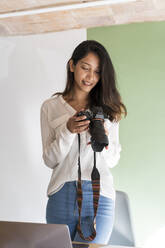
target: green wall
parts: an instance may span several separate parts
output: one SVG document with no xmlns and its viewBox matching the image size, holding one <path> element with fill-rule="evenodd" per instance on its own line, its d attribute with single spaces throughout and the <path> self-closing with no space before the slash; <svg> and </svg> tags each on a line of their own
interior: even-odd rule
<svg viewBox="0 0 165 248">
<path fill-rule="evenodd" d="M 120 140 L 122 147 L 121 158 L 119 163 L 112 171 L 116 189 L 124 191 L 128 193 L 129 197 L 136 241 L 139 246 L 143 246 L 147 239 L 152 236 L 161 228 L 165 226 L 165 156 L 164 152 L 165 148 L 165 22 L 158 22 L 154 23 L 142 23 L 87 29 L 87 39 L 94 39 L 102 43 L 107 49 L 115 66 L 118 82 L 118 87 L 128 111 L 128 116 L 120 122 Z"/>
</svg>

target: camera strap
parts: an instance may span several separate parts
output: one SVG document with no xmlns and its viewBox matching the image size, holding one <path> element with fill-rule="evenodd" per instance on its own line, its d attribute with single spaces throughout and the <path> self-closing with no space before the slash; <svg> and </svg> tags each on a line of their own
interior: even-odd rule
<svg viewBox="0 0 165 248">
<path fill-rule="evenodd" d="M 94 223 L 96 219 L 97 210 L 98 208 L 98 204 L 100 193 L 100 175 L 98 170 L 96 167 L 96 153 L 94 150 L 94 164 L 91 176 L 93 193 L 93 206 L 94 210 L 93 225 L 92 230 L 93 230 L 91 235 L 85 238 L 81 229 L 81 213 L 82 207 L 83 195 L 81 181 L 81 174 L 80 155 L 80 135 L 78 132 L 78 176 L 77 195 L 77 201 L 78 205 L 79 219 L 77 227 L 77 230 L 79 234 L 82 239 L 88 241 L 92 241 L 96 236 L 96 231 Z"/>
</svg>

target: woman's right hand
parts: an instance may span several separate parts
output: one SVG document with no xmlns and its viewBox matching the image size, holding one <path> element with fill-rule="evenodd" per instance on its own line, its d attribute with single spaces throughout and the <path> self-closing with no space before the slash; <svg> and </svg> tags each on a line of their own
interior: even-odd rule
<svg viewBox="0 0 165 248">
<path fill-rule="evenodd" d="M 84 131 L 88 130 L 88 125 L 89 127 L 90 120 L 86 120 L 85 121 L 86 117 L 85 115 L 81 116 L 78 117 L 78 115 L 77 117 L 78 111 L 75 115 L 70 118 L 69 119 L 67 123 L 67 127 L 70 132 L 73 133 L 80 133 Z"/>
</svg>

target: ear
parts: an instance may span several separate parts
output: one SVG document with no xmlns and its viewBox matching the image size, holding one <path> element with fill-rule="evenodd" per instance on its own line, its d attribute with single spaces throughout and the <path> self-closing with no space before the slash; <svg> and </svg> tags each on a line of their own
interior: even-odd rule
<svg viewBox="0 0 165 248">
<path fill-rule="evenodd" d="M 74 67 L 75 67 L 73 63 L 73 62 L 72 58 L 69 62 L 69 67 L 71 72 L 74 72 Z"/>
</svg>

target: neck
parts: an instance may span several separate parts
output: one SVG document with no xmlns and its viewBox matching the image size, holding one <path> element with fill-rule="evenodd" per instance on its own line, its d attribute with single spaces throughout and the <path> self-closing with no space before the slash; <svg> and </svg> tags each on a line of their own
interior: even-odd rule
<svg viewBox="0 0 165 248">
<path fill-rule="evenodd" d="M 82 95 L 78 94 L 74 94 L 73 96 L 73 100 L 78 103 L 88 103 L 88 98 L 89 100 L 88 95 L 84 94 L 85 95 L 81 94 Z"/>
<path fill-rule="evenodd" d="M 89 94 L 85 92 L 78 92 L 73 90 L 72 94 L 69 96 L 68 95 L 68 100 L 74 101 L 75 102 L 79 104 L 83 103 L 81 104 L 86 103 L 86 105 L 89 101 Z"/>
<path fill-rule="evenodd" d="M 72 93 L 64 97 L 64 98 L 76 111 L 80 111 L 80 110 L 88 108 L 89 104 L 89 98 L 88 94 L 81 94 L 77 93 L 77 94 L 73 91 Z"/>
</svg>

